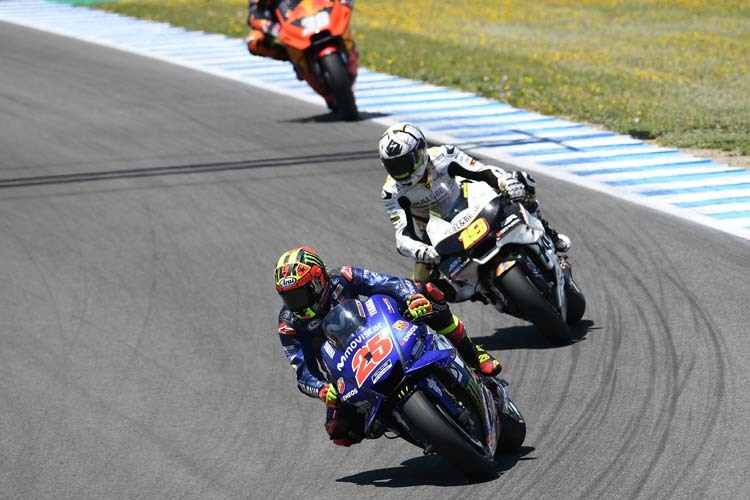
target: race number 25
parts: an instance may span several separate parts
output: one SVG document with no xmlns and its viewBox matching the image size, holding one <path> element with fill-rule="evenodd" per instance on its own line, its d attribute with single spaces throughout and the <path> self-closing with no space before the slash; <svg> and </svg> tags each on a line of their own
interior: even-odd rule
<svg viewBox="0 0 750 500">
<path fill-rule="evenodd" d="M 385 335 L 377 335 L 371 339 L 356 352 L 352 359 L 352 368 L 355 373 L 355 378 L 357 383 L 360 388 L 367 378 L 384 359 L 389 355 L 393 348 L 393 344 L 389 336 Z"/>
<path fill-rule="evenodd" d="M 489 226 L 485 218 L 480 218 L 473 222 L 461 232 L 458 238 L 462 243 L 465 250 L 467 250 L 482 239 L 489 231 Z"/>
</svg>

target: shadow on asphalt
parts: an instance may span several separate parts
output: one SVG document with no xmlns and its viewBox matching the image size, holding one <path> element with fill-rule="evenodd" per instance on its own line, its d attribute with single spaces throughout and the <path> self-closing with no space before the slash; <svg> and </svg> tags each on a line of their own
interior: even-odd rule
<svg viewBox="0 0 750 500">
<path fill-rule="evenodd" d="M 398 488 L 429 485 L 448 487 L 465 485 L 471 483 L 466 477 L 442 458 L 436 455 L 428 455 L 413 458 L 402 462 L 400 467 L 390 467 L 363 472 L 337 479 L 337 482 L 346 482 L 366 486 Z M 497 457 L 495 461 L 497 468 L 498 475 L 502 475 L 506 471 L 510 470 L 519 460 L 532 460 L 536 457 L 526 457 L 536 448 L 524 446 L 516 452 L 504 454 Z"/>
<path fill-rule="evenodd" d="M 342 122 L 346 121 L 339 118 L 334 112 L 327 112 L 327 113 L 301 118 L 296 118 L 288 120 L 284 120 L 283 122 L 290 123 L 317 123 Z M 360 112 L 358 122 L 381 117 L 388 116 L 388 113 L 380 113 Z"/>
<path fill-rule="evenodd" d="M 537 332 L 534 326 L 530 325 L 515 326 L 497 329 L 494 334 L 487 336 L 471 336 L 475 343 L 481 344 L 486 350 L 496 350 L 500 351 L 518 349 L 552 349 L 560 347 L 564 348 L 584 340 L 589 331 L 600 328 L 593 328 L 594 322 L 590 320 L 583 319 L 576 325 L 570 328 L 571 332 L 571 342 L 564 345 L 555 345 L 551 343 L 544 337 Z"/>
</svg>

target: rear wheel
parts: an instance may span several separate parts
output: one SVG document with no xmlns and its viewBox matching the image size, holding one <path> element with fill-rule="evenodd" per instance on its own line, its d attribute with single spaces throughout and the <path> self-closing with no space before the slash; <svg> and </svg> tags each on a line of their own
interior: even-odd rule
<svg viewBox="0 0 750 500">
<path fill-rule="evenodd" d="M 515 265 L 503 274 L 498 280 L 499 286 L 520 311 L 527 320 L 534 324 L 537 329 L 553 344 L 563 344 L 570 341 L 570 332 L 566 323 L 559 312 L 552 305 L 537 289 L 519 266 Z"/>
<path fill-rule="evenodd" d="M 493 461 L 484 456 L 457 431 L 446 418 L 422 392 L 416 390 L 403 405 L 403 412 L 410 422 L 427 440 L 436 452 L 463 472 L 466 476 L 476 480 L 483 480 L 496 476 L 496 469 Z"/>
<path fill-rule="evenodd" d="M 358 119 L 358 110 L 356 105 L 352 87 L 353 83 L 351 76 L 341 57 L 337 51 L 324 56 L 320 62 L 323 76 L 329 89 L 334 96 L 336 107 L 335 111 L 340 118 L 347 121 L 353 121 Z"/>
</svg>

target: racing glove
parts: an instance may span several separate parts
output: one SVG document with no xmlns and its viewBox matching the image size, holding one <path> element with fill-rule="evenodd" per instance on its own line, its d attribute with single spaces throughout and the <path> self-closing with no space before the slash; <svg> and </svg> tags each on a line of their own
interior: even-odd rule
<svg viewBox="0 0 750 500">
<path fill-rule="evenodd" d="M 511 201 L 523 200 L 526 194 L 524 185 L 515 178 L 512 174 L 508 174 L 508 176 L 498 180 L 499 189 L 508 196 Z"/>
<path fill-rule="evenodd" d="M 407 313 L 411 316 L 412 320 L 416 320 L 432 313 L 432 303 L 423 295 L 418 293 L 410 295 L 406 300 Z"/>
<path fill-rule="evenodd" d="M 328 406 L 334 408 L 338 406 L 339 399 L 339 395 L 337 390 L 334 384 L 330 383 L 320 389 L 319 394 L 319 398 Z"/>
<path fill-rule="evenodd" d="M 273 38 L 277 38 L 281 30 L 281 24 L 270 19 L 260 19 L 261 26 L 260 27 L 260 31 L 266 35 L 268 35 Z M 257 26 L 257 21 L 250 26 Z"/>
<path fill-rule="evenodd" d="M 536 183 L 534 179 L 530 174 L 525 171 L 514 171 L 513 174 L 516 179 L 524 185 L 525 189 L 526 196 L 529 198 L 534 198 L 536 193 Z"/>
<path fill-rule="evenodd" d="M 415 256 L 417 261 L 427 264 L 437 264 L 440 260 L 440 256 L 434 247 L 429 245 L 425 245 L 425 246 L 419 249 L 415 252 Z"/>
</svg>

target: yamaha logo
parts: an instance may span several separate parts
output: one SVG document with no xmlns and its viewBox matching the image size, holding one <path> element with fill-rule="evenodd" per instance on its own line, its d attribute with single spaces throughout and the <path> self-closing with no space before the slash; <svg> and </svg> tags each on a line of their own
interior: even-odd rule
<svg viewBox="0 0 750 500">
<path fill-rule="evenodd" d="M 296 284 L 298 280 L 294 277 L 285 277 L 279 281 L 279 285 L 280 287 L 285 288 L 292 286 Z"/>
</svg>

